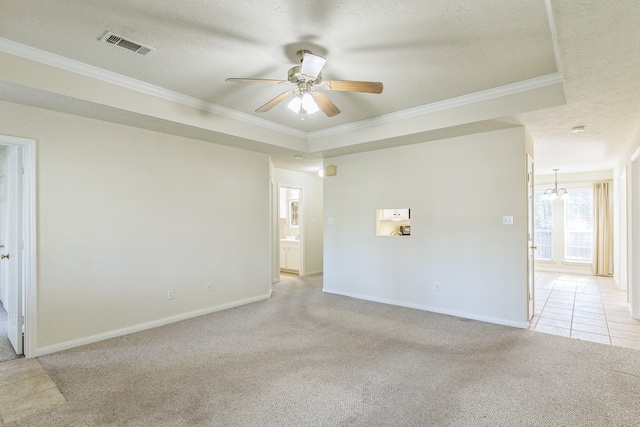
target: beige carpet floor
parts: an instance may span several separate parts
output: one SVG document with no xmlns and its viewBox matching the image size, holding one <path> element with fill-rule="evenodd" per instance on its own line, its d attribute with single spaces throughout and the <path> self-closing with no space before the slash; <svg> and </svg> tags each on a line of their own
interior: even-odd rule
<svg viewBox="0 0 640 427">
<path fill-rule="evenodd" d="M 347 298 L 321 293 L 321 275 L 308 279 L 288 279 L 275 285 L 272 299 L 40 358 L 41 363 L 65 397 L 67 403 L 15 423 L 24 426 L 640 426 L 640 351 Z"/>
<path fill-rule="evenodd" d="M 3 306 L 0 302 L 0 363 L 5 361 L 12 360 L 18 357 L 13 348 L 7 336 L 7 313 Z"/>
</svg>

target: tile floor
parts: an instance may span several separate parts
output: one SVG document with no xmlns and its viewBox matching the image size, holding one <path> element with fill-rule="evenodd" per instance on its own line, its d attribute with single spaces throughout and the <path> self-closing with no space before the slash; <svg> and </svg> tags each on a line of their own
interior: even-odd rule
<svg viewBox="0 0 640 427">
<path fill-rule="evenodd" d="M 56 386 L 42 367 L 37 359 L 18 358 L 0 364 L 0 425 L 12 422 L 31 414 L 52 408 L 66 401 Z"/>
<path fill-rule="evenodd" d="M 617 288 L 613 278 L 596 276 L 541 272 L 537 272 L 535 287 L 535 313 L 529 328 L 535 331 L 630 348 L 640 349 L 640 321 L 631 318 L 627 306 L 627 294 Z"/>
</svg>

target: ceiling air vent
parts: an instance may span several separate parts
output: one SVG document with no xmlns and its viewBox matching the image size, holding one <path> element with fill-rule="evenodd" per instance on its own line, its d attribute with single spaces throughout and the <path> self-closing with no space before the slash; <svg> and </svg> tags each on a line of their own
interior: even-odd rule
<svg viewBox="0 0 640 427">
<path fill-rule="evenodd" d="M 156 49 L 128 39 L 113 33 L 108 30 L 99 40 L 107 43 L 122 47 L 129 50 L 142 55 L 146 55 L 156 50 Z"/>
</svg>

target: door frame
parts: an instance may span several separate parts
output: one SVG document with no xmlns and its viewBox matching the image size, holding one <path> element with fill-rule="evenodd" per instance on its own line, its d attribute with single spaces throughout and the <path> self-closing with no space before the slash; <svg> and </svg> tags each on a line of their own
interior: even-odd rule
<svg viewBox="0 0 640 427">
<path fill-rule="evenodd" d="M 635 151 L 631 157 L 631 169 L 630 173 L 631 177 L 627 182 L 630 192 L 630 203 L 631 214 L 628 223 L 631 238 L 628 244 L 628 296 L 630 313 L 632 318 L 636 319 L 640 319 L 640 262 L 634 262 L 634 258 L 637 260 L 640 253 L 640 152 L 640 148 Z"/>
<path fill-rule="evenodd" d="M 527 153 L 527 247 L 527 323 L 531 320 L 535 313 L 535 251 L 537 248 L 535 245 L 534 208 L 534 196 L 535 192 L 534 183 L 534 160 L 532 156 Z"/>
<path fill-rule="evenodd" d="M 36 274 L 37 270 L 36 259 L 36 140 L 32 139 L 0 135 L 0 145 L 14 146 L 22 149 L 23 155 L 23 181 L 22 198 L 24 206 L 23 214 L 24 240 L 24 273 L 22 286 L 24 313 L 24 354 L 26 358 L 32 358 L 37 356 L 37 300 L 36 296 L 37 288 Z"/>
<path fill-rule="evenodd" d="M 276 259 L 277 261 L 275 267 L 277 268 L 276 272 L 278 277 L 280 277 L 280 220 L 279 215 L 280 201 L 280 193 L 282 188 L 290 188 L 299 190 L 299 238 L 300 262 L 300 266 L 298 274 L 300 277 L 304 276 L 304 226 L 305 222 L 304 213 L 304 196 L 305 190 L 303 186 L 291 184 L 278 183 L 276 197 L 276 223 L 275 242 L 277 247 L 276 254 Z"/>
</svg>

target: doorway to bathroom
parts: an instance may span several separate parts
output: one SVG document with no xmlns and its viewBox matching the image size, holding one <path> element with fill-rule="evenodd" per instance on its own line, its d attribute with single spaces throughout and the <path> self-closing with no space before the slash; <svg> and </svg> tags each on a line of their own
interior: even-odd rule
<svg viewBox="0 0 640 427">
<path fill-rule="evenodd" d="M 302 225 L 303 220 L 302 215 L 302 189 L 298 187 L 294 187 L 279 185 L 278 190 L 278 222 L 279 262 L 280 276 L 282 280 L 288 277 L 302 276 L 302 242 L 303 238 L 302 233 L 303 228 Z"/>
</svg>

